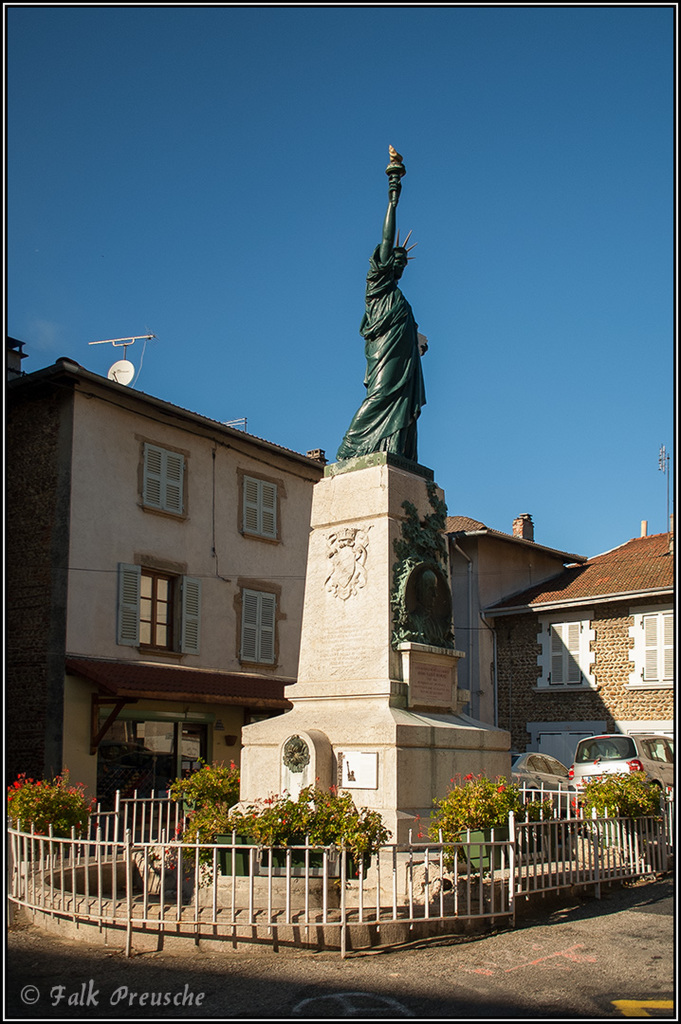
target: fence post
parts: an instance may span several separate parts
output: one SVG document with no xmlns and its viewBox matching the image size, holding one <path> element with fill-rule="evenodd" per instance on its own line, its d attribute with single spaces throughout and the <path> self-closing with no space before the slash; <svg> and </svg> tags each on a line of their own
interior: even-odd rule
<svg viewBox="0 0 681 1024">
<path fill-rule="evenodd" d="M 126 829 L 125 836 L 125 855 L 126 877 L 126 957 L 131 957 L 132 937 L 132 916 L 133 908 L 132 879 L 132 835 L 130 829 Z"/>
<path fill-rule="evenodd" d="M 516 920 L 515 899 L 515 882 L 516 860 L 516 843 L 515 816 L 513 811 L 509 809 L 508 819 L 509 841 L 509 889 L 508 893 L 509 909 L 512 915 L 512 926 L 515 927 Z"/>
<path fill-rule="evenodd" d="M 591 813 L 592 823 L 592 849 L 594 852 L 594 875 L 595 887 L 594 894 L 596 899 L 601 899 L 600 870 L 600 831 L 597 825 L 597 814 L 595 806 Z"/>
<path fill-rule="evenodd" d="M 341 896 L 340 903 L 341 923 L 340 934 L 341 958 L 345 959 L 347 955 L 346 932 L 347 925 L 346 914 L 346 850 L 344 842 L 341 845 L 340 858 L 341 856 L 340 874 Z"/>
</svg>

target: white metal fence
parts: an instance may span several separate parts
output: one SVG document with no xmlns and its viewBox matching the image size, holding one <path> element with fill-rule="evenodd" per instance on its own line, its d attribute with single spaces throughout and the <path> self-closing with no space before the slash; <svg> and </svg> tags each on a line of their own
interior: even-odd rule
<svg viewBox="0 0 681 1024">
<path fill-rule="evenodd" d="M 363 944 L 367 927 L 377 930 L 397 921 L 411 928 L 418 923 L 438 922 L 439 934 L 475 920 L 504 919 L 513 923 L 518 899 L 576 885 L 592 885 L 597 897 L 602 884 L 666 871 L 673 834 L 673 801 L 668 801 L 660 818 L 641 818 L 560 816 L 557 803 L 553 817 L 535 822 L 509 817 L 508 826 L 485 835 L 466 833 L 459 842 L 414 842 L 386 845 L 368 862 L 353 863 L 348 851 L 313 846 L 260 848 L 242 843 L 235 834 L 228 842 L 181 844 L 182 813 L 178 805 L 160 798 L 117 800 L 115 812 L 94 812 L 87 837 L 60 838 L 15 828 L 9 828 L 9 897 L 14 904 L 55 917 L 125 930 L 128 954 L 136 932 L 164 934 L 236 938 L 257 933 L 260 941 L 269 941 L 275 928 L 323 936 L 323 943 L 345 952 L 348 942 Z"/>
</svg>

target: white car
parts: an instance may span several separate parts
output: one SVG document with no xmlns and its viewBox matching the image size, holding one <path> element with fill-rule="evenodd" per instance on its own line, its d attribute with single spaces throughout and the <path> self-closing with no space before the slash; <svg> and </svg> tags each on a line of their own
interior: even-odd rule
<svg viewBox="0 0 681 1024">
<path fill-rule="evenodd" d="M 638 735 L 606 734 L 598 736 L 585 737 L 578 742 L 573 763 L 569 770 L 569 777 L 578 792 L 592 779 L 608 774 L 629 774 L 636 771 L 645 772 L 647 780 L 666 790 L 674 784 L 674 760 L 673 743 L 663 736 L 652 734 Z"/>
</svg>

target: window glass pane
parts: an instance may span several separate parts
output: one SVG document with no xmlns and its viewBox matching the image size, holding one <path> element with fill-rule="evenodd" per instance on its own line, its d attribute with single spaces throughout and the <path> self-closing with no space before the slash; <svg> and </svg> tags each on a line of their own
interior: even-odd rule
<svg viewBox="0 0 681 1024">
<path fill-rule="evenodd" d="M 140 644 L 151 644 L 151 624 L 148 622 L 144 622 L 140 621 Z"/>
<path fill-rule="evenodd" d="M 152 585 L 153 583 L 152 578 L 142 573 L 140 581 L 140 592 L 142 597 L 151 598 L 152 594 Z"/>
</svg>

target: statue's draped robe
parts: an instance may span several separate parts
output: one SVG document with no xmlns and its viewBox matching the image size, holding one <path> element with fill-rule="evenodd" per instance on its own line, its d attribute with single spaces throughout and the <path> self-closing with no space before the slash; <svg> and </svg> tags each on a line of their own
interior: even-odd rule
<svg viewBox="0 0 681 1024">
<path fill-rule="evenodd" d="M 337 454 L 339 461 L 378 451 L 388 451 L 417 462 L 417 438 L 416 421 L 426 401 L 416 325 L 411 307 L 398 287 L 394 277 L 393 253 L 384 265 L 380 260 L 380 245 L 371 257 L 366 290 L 366 309 L 360 330 L 366 342 L 365 351 L 367 364 L 365 378 L 366 398 L 352 420 Z"/>
</svg>

